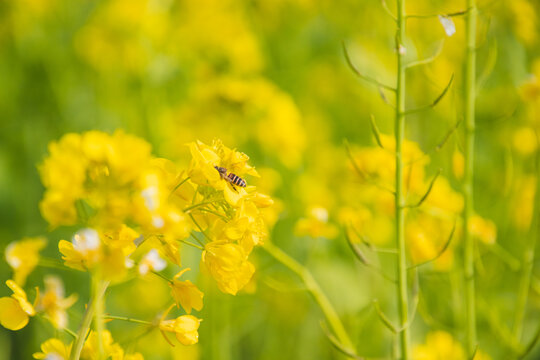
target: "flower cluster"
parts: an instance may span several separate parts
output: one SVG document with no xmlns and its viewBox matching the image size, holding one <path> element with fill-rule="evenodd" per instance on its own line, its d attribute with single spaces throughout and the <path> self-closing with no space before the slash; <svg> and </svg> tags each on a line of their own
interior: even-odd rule
<svg viewBox="0 0 540 360">
<path fill-rule="evenodd" d="M 463 199 L 460 193 L 453 190 L 448 179 L 441 174 L 427 176 L 427 167 L 431 158 L 420 149 L 418 144 L 412 141 L 405 141 L 403 145 L 403 161 L 405 165 L 403 174 L 406 204 L 406 224 L 405 233 L 412 260 L 417 264 L 434 259 L 434 267 L 438 270 L 449 270 L 453 264 L 455 241 L 451 241 L 461 230 L 460 215 L 463 209 Z M 345 224 L 353 227 L 353 242 L 369 241 L 377 245 L 382 245 L 388 242 L 392 234 L 383 230 L 391 228 L 389 224 L 394 214 L 394 199 L 395 169 L 394 138 L 380 133 L 381 146 L 357 149 L 351 157 L 353 170 L 363 183 L 363 190 L 359 195 L 361 205 L 355 205 L 341 210 L 341 219 Z M 494 223 L 477 215 L 473 215 L 469 225 L 474 236 L 485 244 L 494 244 L 496 236 L 496 228 Z"/>
<path fill-rule="evenodd" d="M 62 340 L 55 338 L 51 338 L 41 344 L 41 351 L 33 354 L 34 359 L 49 359 L 68 360 L 73 346 L 73 343 L 65 344 Z M 101 341 L 103 345 L 103 353 L 106 358 L 125 360 L 143 360 L 143 356 L 139 353 L 126 354 L 124 350 L 118 343 L 115 343 L 110 332 L 108 331 L 104 331 L 101 336 Z M 98 336 L 96 332 L 91 331 L 87 339 L 81 352 L 80 359 L 83 360 L 91 360 L 99 358 L 100 354 L 98 347 Z"/>
<path fill-rule="evenodd" d="M 460 343 L 452 337 L 452 335 L 443 331 L 435 331 L 427 334 L 425 344 L 416 345 L 413 349 L 413 358 L 417 360 L 430 360 L 435 359 L 458 360 L 462 360 L 466 359 L 465 352 Z M 492 358 L 481 350 L 477 350 L 475 353 L 474 359 L 479 360 L 488 360 Z"/>
<path fill-rule="evenodd" d="M 59 240 L 58 247 L 66 267 L 90 273 L 94 284 L 99 284 L 93 290 L 94 301 L 99 301 L 99 287 L 105 289 L 110 282 L 127 281 L 135 276 L 158 275 L 169 283 L 172 305 L 164 312 L 159 323 L 147 322 L 159 328 L 167 340 L 166 333 L 174 333 L 181 345 L 197 344 L 200 319 L 190 313 L 194 310 L 200 311 L 203 307 L 203 292 L 189 280 L 179 280 L 189 268 L 181 269 L 181 245 L 192 246 L 201 250 L 202 264 L 223 292 L 234 295 L 249 282 L 256 268 L 247 258 L 254 247 L 264 241 L 267 230 L 261 209 L 273 205 L 273 200 L 268 196 L 257 192 L 255 186 L 246 186 L 245 179 L 235 185 L 231 179 L 259 175 L 248 163 L 249 156 L 225 146 L 218 140 L 207 146 L 199 141 L 188 144 L 192 159 L 188 169 L 180 172 L 174 163 L 166 159 L 153 157 L 148 142 L 119 131 L 111 135 L 96 130 L 80 134 L 68 134 L 49 146 L 50 154 L 38 168 L 46 190 L 39 209 L 52 228 L 60 226 L 80 226 L 69 240 Z M 62 329 L 68 326 L 66 311 L 77 299 L 76 294 L 65 298 L 63 285 L 58 277 L 45 277 L 45 293 L 30 304 L 24 291 L 18 284 L 23 285 L 27 276 L 40 261 L 39 251 L 46 245 L 43 238 L 30 238 L 10 244 L 6 250 L 6 258 L 14 271 L 14 280 L 6 282 L 15 294 L 1 299 L 0 323 L 6 328 L 17 330 L 25 326 L 32 315 L 42 314 L 56 327 Z M 34 358 L 48 358 L 53 354 L 64 360 L 73 351 L 80 351 L 81 359 L 93 358 L 96 353 L 121 359 L 141 359 L 141 354 L 125 356 L 121 347 L 113 341 L 108 330 L 91 332 L 82 349 L 55 338 L 42 343 L 42 352 L 34 354 Z M 170 264 L 180 270 L 172 280 L 161 274 Z M 187 313 L 174 319 L 165 319 L 174 306 Z M 103 312 L 95 314 L 102 321 Z"/>
<path fill-rule="evenodd" d="M 247 259 L 254 246 L 261 244 L 268 233 L 260 209 L 273 205 L 272 199 L 268 196 L 257 192 L 255 186 L 240 187 L 235 185 L 215 169 L 216 166 L 224 168 L 230 173 L 240 177 L 247 175 L 258 176 L 256 170 L 247 164 L 248 156 L 244 154 L 228 148 L 217 140 L 210 146 L 198 142 L 190 144 L 190 150 L 193 158 L 188 174 L 196 189 L 188 214 L 198 229 L 208 241 L 205 245 L 202 259 L 207 269 L 217 282 L 219 289 L 226 293 L 235 294 L 247 284 L 254 272 L 254 266 Z"/>
</svg>

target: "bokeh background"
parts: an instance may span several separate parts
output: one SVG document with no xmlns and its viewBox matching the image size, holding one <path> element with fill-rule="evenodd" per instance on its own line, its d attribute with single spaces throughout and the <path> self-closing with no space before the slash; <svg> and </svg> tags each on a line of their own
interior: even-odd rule
<svg viewBox="0 0 540 360">
<path fill-rule="evenodd" d="M 37 207 L 44 191 L 36 168 L 47 152 L 47 144 L 68 132 L 124 130 L 150 141 L 154 153 L 186 166 L 190 159 L 187 143 L 198 139 L 209 144 L 215 137 L 249 155 L 262 178 L 247 180 L 275 198 L 279 214 L 271 233 L 272 240 L 311 270 L 340 314 L 361 354 L 381 359 L 391 353 L 393 338 L 374 312 L 371 300 L 378 299 L 390 317 L 396 317 L 394 287 L 356 261 L 348 248 L 342 230 L 351 210 L 367 196 L 357 194 L 363 185 L 351 169 L 344 143 L 346 139 L 354 151 L 375 146 L 369 120 L 372 113 L 382 134 L 393 133 L 392 96 L 355 77 L 343 58 L 342 41 L 348 46 L 353 63 L 364 72 L 387 84 L 395 83 L 394 23 L 377 0 L 214 0 L 192 1 L 160 0 L 9 0 L 0 2 L 0 249 L 22 237 L 44 235 L 50 240 L 44 254 L 58 259 L 57 240 L 71 236 L 72 228 L 49 231 Z M 534 133 L 540 122 L 539 4 L 531 0 L 489 1 L 479 3 L 478 67 L 480 87 L 477 102 L 476 212 L 496 225 L 496 245 L 478 244 L 478 292 L 480 348 L 494 359 L 509 358 L 508 330 L 512 325 L 521 258 L 530 232 L 535 184 L 534 156 L 536 149 Z M 170 347 L 156 330 L 148 334 L 133 324 L 109 324 L 116 338 L 124 347 L 142 352 L 147 359 L 341 359 L 320 328 L 321 313 L 295 276 L 259 249 L 251 257 L 258 268 L 252 285 L 235 297 L 220 293 L 212 282 L 199 274 L 198 253 L 187 250 L 183 256 L 206 295 L 199 345 Z M 452 189 L 459 193 L 460 126 L 440 150 L 433 150 L 462 118 L 462 66 L 464 51 L 464 22 L 460 17 L 453 17 L 457 33 L 448 38 L 437 17 L 408 20 L 407 59 L 414 61 L 442 51 L 433 63 L 408 70 L 408 107 L 423 106 L 437 97 L 454 73 L 456 78 L 446 97 L 434 108 L 407 118 L 407 137 L 431 157 L 425 168 L 427 179 L 440 168 Z M 458 343 L 463 341 L 463 309 L 458 259 L 448 271 L 429 267 L 419 274 L 422 297 L 412 335 L 414 344 L 424 344 L 428 333 L 439 330 L 450 334 Z M 139 280 L 112 287 L 106 309 L 112 314 L 152 318 L 168 300 L 168 289 L 165 283 Z M 37 319 L 19 333 L 0 328 L 0 359 L 28 359 L 43 340 L 54 335 L 53 327 Z M 81 298 L 70 313 L 72 328 L 79 322 L 88 290 L 86 274 L 58 269 L 40 268 L 29 277 L 28 286 L 41 285 L 42 274 L 55 273 L 63 277 L 68 293 L 77 292 Z M 408 0 L 407 12 L 421 14 L 451 13 L 465 9 L 464 1 Z M 372 214 L 367 221 L 370 235 L 380 246 L 392 246 L 392 217 Z M 529 340 L 539 323 L 540 285 L 534 273 L 523 340 Z M 380 264 L 386 272 L 393 275 L 392 258 L 382 254 Z M 4 260 L 0 264 L 1 282 L 12 274 Z M 8 288 L 0 285 L 0 296 L 8 295 Z"/>
</svg>

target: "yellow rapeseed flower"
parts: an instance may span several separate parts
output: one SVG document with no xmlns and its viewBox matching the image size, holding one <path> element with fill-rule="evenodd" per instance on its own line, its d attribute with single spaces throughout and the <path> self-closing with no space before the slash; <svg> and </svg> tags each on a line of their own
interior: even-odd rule
<svg viewBox="0 0 540 360">
<path fill-rule="evenodd" d="M 28 303 L 26 292 L 21 288 L 12 280 L 7 280 L 6 283 L 14 293 L 9 297 L 4 297 L 0 298 L 0 324 L 6 328 L 12 330 L 19 330 L 27 325 L 30 316 L 34 316 L 36 312 L 32 304 Z"/>
<path fill-rule="evenodd" d="M 465 360 L 465 354 L 462 347 L 450 334 L 443 331 L 430 332 L 426 337 L 426 343 L 421 345 L 416 345 L 413 349 L 413 358 L 416 360 L 433 360 L 437 359 L 452 360 Z"/>
<path fill-rule="evenodd" d="M 41 352 L 37 352 L 33 354 L 33 359 L 45 359 L 64 360 L 68 360 L 71 350 L 72 344 L 66 345 L 60 340 L 56 338 L 52 338 L 47 340 L 41 344 Z"/>
<path fill-rule="evenodd" d="M 365 179 L 376 183 L 380 186 L 393 189 L 395 180 L 395 140 L 393 136 L 384 134 L 380 134 L 380 138 L 384 148 L 377 147 L 361 148 L 353 154 L 356 170 L 360 171 L 364 181 Z M 405 189 L 409 192 L 421 192 L 424 188 L 424 167 L 429 162 L 429 158 L 421 150 L 419 146 L 416 142 L 406 140 L 403 145 L 402 154 L 403 160 L 406 165 L 404 168 L 404 175 Z"/>
<path fill-rule="evenodd" d="M 141 260 L 138 265 L 138 270 L 141 275 L 146 275 L 150 271 L 156 271 L 158 272 L 166 268 L 167 262 L 160 257 L 158 251 L 155 249 L 151 249 Z"/>
<path fill-rule="evenodd" d="M 249 158 L 246 154 L 230 149 L 222 144 L 220 140 L 215 140 L 210 147 L 199 141 L 188 144 L 193 158 L 188 174 L 191 180 L 197 184 L 210 186 L 218 190 L 222 190 L 225 198 L 231 206 L 238 206 L 239 200 L 248 195 L 244 188 L 238 187 L 234 190 L 231 184 L 222 179 L 215 167 L 217 166 L 225 168 L 229 172 L 233 173 L 241 177 L 247 174 L 254 176 L 259 176 L 255 169 L 247 164 Z"/>
<path fill-rule="evenodd" d="M 234 295 L 248 283 L 252 276 L 255 270 L 253 265 L 247 260 L 247 256 L 243 248 L 239 245 L 222 241 L 214 241 L 206 245 L 202 255 L 203 262 L 212 276 L 216 281 L 218 286 L 221 291 Z"/>
<path fill-rule="evenodd" d="M 253 247 L 262 243 L 267 235 L 263 220 L 259 211 L 255 203 L 250 201 L 242 201 L 235 214 L 235 217 L 224 225 L 221 233 L 216 234 L 218 238 L 224 237 L 236 242 L 242 246 L 247 254 L 251 253 Z"/>
<path fill-rule="evenodd" d="M 308 217 L 299 219 L 295 226 L 295 230 L 294 231 L 296 236 L 309 236 L 313 238 L 322 237 L 332 239 L 338 235 L 338 230 L 336 226 L 328 222 L 328 210 L 322 207 L 316 206 L 308 210 Z"/>
<path fill-rule="evenodd" d="M 10 243 L 6 248 L 5 255 L 7 262 L 14 271 L 13 280 L 21 286 L 24 286 L 27 277 L 37 265 L 39 261 L 39 251 L 45 247 L 47 241 L 42 237 L 36 237 L 32 238 L 24 238 L 21 240 Z"/>
<path fill-rule="evenodd" d="M 183 183 L 179 190 L 176 186 L 182 182 L 173 164 L 162 159 L 154 159 L 148 169 L 143 172 L 140 177 L 137 185 L 137 189 L 134 200 L 134 218 L 142 227 L 143 232 L 149 234 L 160 234 L 164 237 L 166 241 L 175 241 L 180 238 L 187 238 L 191 229 L 188 221 L 182 210 L 187 204 L 187 200 L 184 191 L 191 189 L 189 184 Z M 189 200 L 193 198 L 191 190 Z M 174 191 L 175 196 L 171 197 Z"/>
<path fill-rule="evenodd" d="M 46 276 L 44 280 L 45 284 L 45 292 L 40 298 L 38 303 L 36 309 L 45 313 L 47 317 L 56 328 L 63 329 L 68 325 L 68 319 L 66 310 L 74 304 L 77 300 L 77 295 L 73 294 L 66 298 L 63 284 L 60 278 L 55 276 Z"/>
<path fill-rule="evenodd" d="M 433 263 L 434 269 L 441 271 L 447 271 L 451 269 L 454 258 L 453 243 L 452 241 L 446 249 L 444 247 L 449 240 L 449 237 L 453 230 L 454 222 L 449 219 L 438 217 L 425 212 L 418 212 L 415 216 L 411 216 L 408 220 L 406 226 L 406 241 L 414 263 L 419 263 L 437 258 Z M 444 248 L 444 252 L 441 253 Z"/>
<path fill-rule="evenodd" d="M 132 253 L 137 247 L 135 242 L 141 235 L 133 229 L 124 224 L 121 224 L 120 228 L 116 230 L 112 231 L 106 231 L 103 236 L 103 243 L 113 248 L 120 249 L 124 255 L 128 255 Z"/>
<path fill-rule="evenodd" d="M 130 265 L 126 253 L 132 250 L 133 245 L 131 242 L 136 234 L 128 230 L 123 231 L 109 232 L 105 235 L 92 228 L 86 228 L 80 230 L 72 236 L 72 241 L 60 240 L 58 246 L 66 266 L 83 271 L 99 271 L 101 278 L 112 281 L 117 281 L 122 279 L 127 273 L 127 269 Z M 106 242 L 102 239 L 109 237 Z"/>
<path fill-rule="evenodd" d="M 531 225 L 535 206 L 534 201 L 535 197 L 537 180 L 535 176 L 531 175 L 519 177 L 515 180 L 516 184 L 512 201 L 512 209 L 511 216 L 513 225 L 518 229 L 525 232 Z"/>
<path fill-rule="evenodd" d="M 181 281 L 177 280 L 182 274 L 191 269 L 187 268 L 175 275 L 174 279 L 168 284 L 171 288 L 171 293 L 178 307 L 182 306 L 187 313 L 190 314 L 192 309 L 193 308 L 199 311 L 203 308 L 203 298 L 204 294 L 189 280 Z"/>
<path fill-rule="evenodd" d="M 161 320 L 159 326 L 165 338 L 167 339 L 165 333 L 168 332 L 174 333 L 177 339 L 181 344 L 186 345 L 192 345 L 197 343 L 199 335 L 198 330 L 201 320 L 191 315 L 183 315 L 175 319 L 169 320 Z"/>
<path fill-rule="evenodd" d="M 52 227 L 63 225 L 73 225 L 79 221 L 102 225 L 109 228 L 117 227 L 130 215 L 133 189 L 141 174 L 150 163 L 150 145 L 142 139 L 117 131 L 112 135 L 97 131 L 91 131 L 81 134 L 66 134 L 57 142 L 52 142 L 49 146 L 49 155 L 39 167 L 41 178 L 46 190 L 40 206 L 42 214 Z"/>
<path fill-rule="evenodd" d="M 452 335 L 444 331 L 435 331 L 427 334 L 425 343 L 413 347 L 412 356 L 414 360 L 466 360 L 467 358 L 461 344 L 452 337 Z M 478 360 L 491 360 L 490 356 L 478 349 L 473 359 Z"/>
<path fill-rule="evenodd" d="M 114 340 L 111 334 L 108 330 L 104 330 L 101 334 L 103 348 L 104 358 L 121 359 L 123 358 L 124 352 L 120 345 L 114 342 Z M 95 331 L 91 331 L 86 340 L 82 349 L 80 357 L 81 360 L 90 360 L 99 359 L 99 352 L 98 335 Z"/>
<path fill-rule="evenodd" d="M 507 14 L 509 14 L 513 23 L 515 33 L 525 44 L 531 46 L 535 44 L 538 39 L 538 19 L 537 12 L 532 2 L 527 0 L 515 0 L 507 3 Z"/>
<path fill-rule="evenodd" d="M 71 243 L 65 240 L 60 240 L 58 246 L 66 266 L 83 271 L 90 269 L 100 262 L 101 258 L 101 254 L 100 250 L 101 246 L 101 239 L 99 233 L 95 229 L 87 228 L 79 231 L 73 235 Z"/>
<path fill-rule="evenodd" d="M 519 128 L 514 131 L 512 138 L 512 143 L 515 150 L 520 154 L 525 156 L 533 154 L 537 150 L 538 146 L 538 141 L 537 135 L 534 129 L 528 126 L 524 126 Z"/>
</svg>

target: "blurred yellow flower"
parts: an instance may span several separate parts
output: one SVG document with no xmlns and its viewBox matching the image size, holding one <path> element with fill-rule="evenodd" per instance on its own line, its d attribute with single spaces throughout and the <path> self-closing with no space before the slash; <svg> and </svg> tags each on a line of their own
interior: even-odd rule
<svg viewBox="0 0 540 360">
<path fill-rule="evenodd" d="M 427 334 L 425 343 L 420 345 L 413 346 L 412 356 L 414 360 L 465 360 L 467 357 L 460 343 L 453 338 L 452 335 L 444 331 L 434 331 Z M 478 349 L 473 359 L 478 360 L 491 360 L 490 356 Z"/>
<path fill-rule="evenodd" d="M 393 136 L 384 134 L 380 134 L 380 139 L 384 148 L 376 147 L 363 148 L 355 151 L 353 155 L 355 170 L 358 170 L 363 180 L 368 180 L 386 188 L 393 189 L 395 181 L 395 140 Z M 415 142 L 406 140 L 403 144 L 402 155 L 405 164 L 404 171 L 404 175 L 405 189 L 409 192 L 418 192 L 422 191 L 424 183 L 424 167 L 429 161 L 429 157 L 421 151 L 419 145 Z"/>
<path fill-rule="evenodd" d="M 203 262 L 212 276 L 216 281 L 218 286 L 221 291 L 234 295 L 248 283 L 252 276 L 255 270 L 253 265 L 247 260 L 247 256 L 244 250 L 240 245 L 229 243 L 222 241 L 214 241 L 206 245 L 202 255 Z"/>
<path fill-rule="evenodd" d="M 527 156 L 533 154 L 537 149 L 539 140 L 535 131 L 533 128 L 525 126 L 526 127 L 521 127 L 515 130 L 512 137 L 512 143 L 515 150 L 521 155 Z"/>
<path fill-rule="evenodd" d="M 144 360 L 144 358 L 142 354 L 140 353 L 133 353 L 131 354 L 126 354 L 122 360 Z"/>
<path fill-rule="evenodd" d="M 39 261 L 39 251 L 45 247 L 46 243 L 46 239 L 42 237 L 35 237 L 33 238 L 24 238 L 19 241 L 11 242 L 6 248 L 5 253 L 6 261 L 14 271 L 13 280 L 21 286 L 24 286 L 27 277 L 37 265 Z"/>
<path fill-rule="evenodd" d="M 408 247 L 412 259 L 414 263 L 420 263 L 437 258 L 433 264 L 434 269 L 440 271 L 449 271 L 453 264 L 454 258 L 453 239 L 450 239 L 451 242 L 442 254 L 440 254 L 449 239 L 450 234 L 452 234 L 454 223 L 449 219 L 442 218 L 433 216 L 427 213 L 420 212 L 414 216 L 409 217 L 406 226 L 405 234 Z"/>
<path fill-rule="evenodd" d="M 177 279 L 185 272 L 191 270 L 187 268 L 175 275 L 174 279 L 168 284 L 171 288 L 171 294 L 175 301 L 178 308 L 182 306 L 187 313 L 190 314 L 192 309 L 193 308 L 199 311 L 203 308 L 203 298 L 204 294 L 189 280 L 181 281 Z"/>
<path fill-rule="evenodd" d="M 77 300 L 78 296 L 73 294 L 66 298 L 63 284 L 60 278 L 56 276 L 47 276 L 44 278 L 45 288 L 45 293 L 39 298 L 39 302 L 36 306 L 36 311 L 44 312 L 47 317 L 56 328 L 61 329 L 65 328 L 68 324 L 68 319 L 66 310 L 74 304 Z"/>
<path fill-rule="evenodd" d="M 313 206 L 308 211 L 308 217 L 299 219 L 296 224 L 294 229 L 295 235 L 299 237 L 304 236 L 308 236 L 314 238 L 323 237 L 329 239 L 334 239 L 338 234 L 338 228 L 333 224 L 328 222 L 328 212 L 326 208 L 318 206 Z"/>
<path fill-rule="evenodd" d="M 495 223 L 478 215 L 474 215 L 470 217 L 469 226 L 469 230 L 472 235 L 481 241 L 486 244 L 494 244 L 496 240 L 497 231 Z"/>
<path fill-rule="evenodd" d="M 151 249 L 141 260 L 138 265 L 138 270 L 141 275 L 146 275 L 150 271 L 156 271 L 158 272 L 166 268 L 167 262 L 160 257 L 158 251 L 155 249 Z"/>
<path fill-rule="evenodd" d="M 427 334 L 425 344 L 413 346 L 413 358 L 416 360 L 433 360 L 437 359 L 452 360 L 465 360 L 465 354 L 462 347 L 450 334 L 443 331 L 436 331 Z"/>
<path fill-rule="evenodd" d="M 462 152 L 457 149 L 455 149 L 452 155 L 452 170 L 455 177 L 455 178 L 460 180 L 463 178 L 464 172 L 464 157 L 462 153 Z"/>
<path fill-rule="evenodd" d="M 201 320 L 191 315 L 184 315 L 172 320 L 161 320 L 159 327 L 166 339 L 165 332 L 170 332 L 174 333 L 177 339 L 181 344 L 186 345 L 192 345 L 198 343 L 198 329 L 200 325 Z"/>
<path fill-rule="evenodd" d="M 137 186 L 137 191 L 135 195 L 133 208 L 134 218 L 142 227 L 143 232 L 149 234 L 161 234 L 167 242 L 175 241 L 180 238 L 186 238 L 191 230 L 189 222 L 182 210 L 187 204 L 187 195 L 185 191 L 189 191 L 191 196 L 189 200 L 193 198 L 193 190 L 190 184 L 185 181 L 179 179 L 180 176 L 176 170 L 175 166 L 163 159 L 153 159 L 149 167 L 140 176 Z M 176 188 L 176 184 L 182 184 L 180 189 Z M 173 191 L 175 196 L 172 196 Z"/>
<path fill-rule="evenodd" d="M 108 330 L 104 330 L 101 335 L 103 348 L 104 358 L 123 359 L 124 355 L 124 352 L 120 345 L 114 342 L 114 340 L 111 334 Z M 87 338 L 82 349 L 80 357 L 81 360 L 94 360 L 100 358 L 99 353 L 98 333 L 94 331 L 90 331 L 90 333 Z"/>
<path fill-rule="evenodd" d="M 451 222 L 453 222 L 455 215 L 460 214 L 464 206 L 464 202 L 462 194 L 453 190 L 448 181 L 444 176 L 439 176 L 435 181 L 431 190 L 421 207 L 421 209 L 429 212 L 434 216 L 442 218 L 446 218 Z M 418 194 L 424 195 L 427 185 L 423 188 L 423 193 Z"/>
<path fill-rule="evenodd" d="M 74 225 L 77 221 L 90 222 L 110 228 L 118 227 L 130 214 L 132 189 L 142 173 L 150 163 L 150 145 L 143 140 L 118 130 L 112 135 L 97 131 L 90 131 L 82 134 L 66 134 L 57 142 L 49 143 L 49 155 L 39 167 L 41 178 L 46 190 L 44 197 L 40 205 L 42 214 L 52 227 L 60 225 Z"/>
<path fill-rule="evenodd" d="M 102 234 L 95 229 L 89 228 L 85 228 L 80 230 L 73 235 L 71 243 L 65 240 L 60 240 L 58 246 L 66 266 L 83 271 L 88 271 L 99 272 L 99 276 L 106 280 L 113 281 L 121 280 L 126 274 L 128 269 L 132 264 L 125 255 L 126 247 L 131 250 L 132 246 L 130 241 L 124 241 L 134 238 L 128 234 L 123 240 L 118 240 L 121 233 L 108 232 L 109 236 L 114 235 L 117 240 L 110 238 L 106 241 L 116 246 L 107 246 L 103 240 L 106 235 Z"/>
<path fill-rule="evenodd" d="M 174 154 L 178 152 L 178 144 L 190 141 L 195 137 L 209 141 L 219 134 L 224 141 L 238 143 L 257 142 L 265 153 L 275 158 L 289 168 L 294 168 L 300 165 L 308 140 L 301 113 L 292 97 L 266 78 L 259 76 L 247 78 L 235 76 L 212 76 L 199 82 L 192 90 L 190 98 L 180 107 L 164 114 L 159 123 L 163 124 L 161 131 L 166 140 L 163 146 L 167 148 L 167 152 Z"/>
<path fill-rule="evenodd" d="M 508 8 L 508 14 L 512 22 L 517 36 L 527 45 L 531 46 L 535 44 L 538 38 L 538 26 L 537 28 L 538 19 L 537 12 L 532 3 L 527 0 L 514 0 L 505 4 Z"/>
<path fill-rule="evenodd" d="M 28 302 L 26 292 L 21 288 L 12 280 L 7 280 L 6 283 L 9 288 L 14 292 L 10 297 L 4 297 L 0 298 L 0 324 L 6 328 L 12 330 L 19 330 L 27 325 L 30 316 L 34 316 L 36 313 L 33 305 Z"/>
<path fill-rule="evenodd" d="M 68 360 L 70 355 L 72 344 L 66 345 L 60 340 L 56 338 L 52 338 L 47 340 L 41 344 L 41 352 L 37 352 L 33 354 L 33 359 L 60 360 Z"/>
<path fill-rule="evenodd" d="M 534 201 L 536 192 L 537 182 L 536 176 L 529 175 L 527 176 L 523 176 L 516 179 L 516 185 L 514 191 L 514 197 L 512 200 L 512 210 L 511 215 L 514 226 L 518 229 L 524 231 L 528 230 L 531 224 L 533 216 L 534 206 L 535 206 Z"/>
</svg>

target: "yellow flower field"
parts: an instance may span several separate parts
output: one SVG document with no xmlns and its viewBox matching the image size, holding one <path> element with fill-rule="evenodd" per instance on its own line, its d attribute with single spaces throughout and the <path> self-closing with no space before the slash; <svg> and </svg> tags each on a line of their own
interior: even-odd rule
<svg viewBox="0 0 540 360">
<path fill-rule="evenodd" d="M 0 4 L 0 331 L 0 360 L 44 359 L 49 360 L 261 360 L 364 359 L 437 360 L 540 359 L 540 271 L 537 241 L 540 236 L 540 4 L 535 1 L 315 0 L 129 0 L 17 0 Z"/>
</svg>

